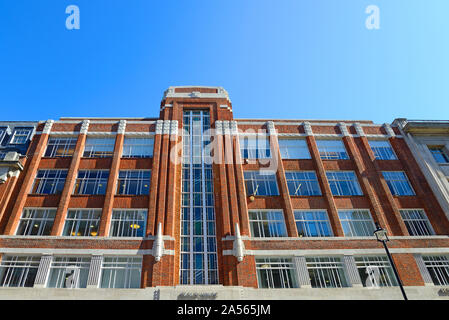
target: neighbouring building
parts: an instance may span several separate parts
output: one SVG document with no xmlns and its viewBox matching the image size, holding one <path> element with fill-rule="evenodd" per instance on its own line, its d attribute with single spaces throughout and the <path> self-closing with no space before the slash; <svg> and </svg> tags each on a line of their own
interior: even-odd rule
<svg viewBox="0 0 449 320">
<path fill-rule="evenodd" d="M 26 154 L 32 138 L 34 134 L 37 122 L 24 122 L 12 121 L 6 122 L 0 122 L 0 225 L 3 220 L 5 212 L 14 199 L 11 198 L 14 189 L 18 181 L 19 176 L 23 169 L 23 166 L 26 160 Z"/>
<path fill-rule="evenodd" d="M 227 92 L 221 87 L 170 87 L 163 95 L 158 118 L 64 118 L 39 122 L 21 177 L 14 189 L 15 195 L 8 203 L 0 228 L 0 298 L 40 298 L 127 299 L 402 299 L 401 293 L 383 247 L 374 237 L 375 221 L 387 230 L 390 238 L 388 245 L 409 298 L 422 299 L 447 299 L 449 280 L 449 222 L 439 196 L 426 177 L 399 124 L 375 124 L 371 121 L 274 119 L 234 119 L 232 105 Z"/>
<path fill-rule="evenodd" d="M 449 220 L 449 120 L 410 120 L 401 118 L 396 120 L 392 123 L 398 126 L 423 173 L 446 215 Z"/>
</svg>

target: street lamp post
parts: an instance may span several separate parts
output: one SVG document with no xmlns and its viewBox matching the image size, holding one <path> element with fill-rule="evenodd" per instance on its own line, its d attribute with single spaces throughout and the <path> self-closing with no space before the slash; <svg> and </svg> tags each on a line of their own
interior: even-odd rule
<svg viewBox="0 0 449 320">
<path fill-rule="evenodd" d="M 382 242 L 393 270 L 398 283 L 402 293 L 404 300 L 408 300 L 397 270 L 391 255 L 386 244 L 387 241 L 389 241 L 386 230 L 382 229 L 379 224 L 380 223 L 376 222 L 376 231 L 375 229 L 374 234 L 376 237 L 377 241 Z"/>
</svg>

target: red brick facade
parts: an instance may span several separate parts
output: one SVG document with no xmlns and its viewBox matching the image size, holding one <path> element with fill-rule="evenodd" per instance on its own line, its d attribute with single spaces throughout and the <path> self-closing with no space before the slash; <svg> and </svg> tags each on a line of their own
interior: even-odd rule
<svg viewBox="0 0 449 320">
<path fill-rule="evenodd" d="M 208 109 L 211 117 L 211 127 L 215 128 L 216 121 L 235 121 L 240 132 L 248 129 L 268 131 L 267 122 L 272 121 L 276 134 L 270 134 L 271 151 L 281 159 L 278 140 L 282 137 L 300 137 L 306 140 L 312 159 L 295 160 L 289 159 L 279 160 L 276 173 L 280 196 L 256 196 L 252 202 L 245 190 L 244 171 L 256 170 L 263 165 L 257 163 L 246 163 L 241 160 L 239 138 L 234 134 L 215 135 L 221 159 L 231 156 L 230 161 L 213 165 L 219 283 L 228 286 L 258 287 L 254 252 L 266 250 L 305 251 L 315 250 L 319 256 L 321 252 L 349 250 L 378 250 L 384 248 L 374 239 L 345 238 L 338 214 L 339 209 L 369 209 L 374 220 L 387 230 L 391 240 L 388 244 L 403 282 L 405 286 L 423 286 L 424 282 L 412 253 L 423 250 L 449 248 L 449 239 L 437 236 L 448 235 L 449 223 L 406 144 L 394 127 L 392 136 L 384 125 L 376 125 L 368 121 L 352 122 L 310 121 L 311 134 L 302 120 L 234 120 L 230 101 L 213 88 L 175 88 L 173 94 L 163 98 L 159 119 L 62 119 L 54 123 L 49 134 L 43 132 L 43 123 L 39 126 L 20 177 L 0 186 L 0 248 L 18 249 L 29 248 L 95 250 L 151 250 L 159 223 L 161 223 L 165 249 L 173 253 L 163 255 L 158 263 L 151 254 L 143 254 L 141 287 L 178 285 L 180 264 L 181 161 L 182 148 L 175 149 L 176 145 L 182 145 L 182 134 L 157 133 L 157 120 L 176 120 L 180 131 L 183 126 L 183 109 Z M 126 239 L 108 238 L 113 208 L 135 208 L 148 209 L 146 238 Z M 252 209 L 283 209 L 288 238 L 266 240 L 252 238 L 248 213 Z M 44 239 L 14 235 L 24 208 L 45 207 L 58 208 L 50 237 Z M 61 237 L 67 211 L 71 208 L 103 208 L 98 237 Z M 334 237 L 327 239 L 298 237 L 294 214 L 296 209 L 326 209 Z M 120 169 L 151 169 L 150 194 L 135 196 L 116 195 L 118 173 Z M 106 195 L 74 195 L 73 190 L 77 173 L 81 169 L 103 169 L 109 171 Z M 69 170 L 61 195 L 35 195 L 30 193 L 37 171 L 44 169 L 61 168 Z M 322 196 L 294 196 L 289 194 L 285 171 L 308 170 L 316 172 Z M 343 170 L 354 171 L 363 192 L 362 196 L 333 196 L 325 172 L 330 170 L 334 171 Z M 436 234 L 429 237 L 410 237 L 399 210 L 408 208 L 423 208 Z M 129 133 L 136 136 L 140 133 L 153 134 L 154 140 L 153 158 L 147 159 L 122 158 L 124 139 Z M 82 158 L 87 135 L 102 135 L 116 138 L 113 158 Z M 73 158 L 43 158 L 49 137 L 64 134 L 78 138 Z M 315 139 L 323 136 L 342 139 L 350 160 L 321 160 Z M 415 192 L 416 196 L 393 196 L 381 171 L 405 171 Z M 398 160 L 376 160 L 368 142 L 370 135 L 390 141 Z M 232 254 L 236 225 L 238 223 L 247 254 L 240 263 Z M 118 133 L 120 120 L 127 120 L 124 133 Z M 81 132 L 82 120 L 90 120 L 87 132 Z M 363 129 L 363 134 L 356 130 L 356 125 Z"/>
</svg>

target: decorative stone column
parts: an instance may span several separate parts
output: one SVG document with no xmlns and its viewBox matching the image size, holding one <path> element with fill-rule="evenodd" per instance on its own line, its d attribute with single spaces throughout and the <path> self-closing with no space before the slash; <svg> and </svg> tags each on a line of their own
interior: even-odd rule
<svg viewBox="0 0 449 320">
<path fill-rule="evenodd" d="M 46 282 L 49 272 L 53 257 L 52 255 L 43 255 L 41 258 L 40 262 L 36 276 L 34 283 L 34 288 L 44 288 L 46 284 Z"/>
<path fill-rule="evenodd" d="M 353 287 L 363 287 L 363 285 L 359 274 L 357 268 L 354 257 L 353 255 L 343 255 L 343 260 L 348 278 L 349 285 Z"/>
<path fill-rule="evenodd" d="M 311 288 L 311 284 L 309 274 L 307 268 L 306 262 L 306 258 L 303 256 L 295 256 L 293 259 L 299 287 L 310 288 Z"/>
<path fill-rule="evenodd" d="M 91 259 L 87 283 L 87 288 L 98 288 L 99 286 L 99 279 L 101 271 L 101 267 L 103 262 L 103 256 L 101 255 L 93 255 Z"/>
</svg>

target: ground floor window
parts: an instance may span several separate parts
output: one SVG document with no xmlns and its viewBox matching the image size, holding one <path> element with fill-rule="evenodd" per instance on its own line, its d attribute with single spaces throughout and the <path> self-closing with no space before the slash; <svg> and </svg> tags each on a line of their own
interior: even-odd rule
<svg viewBox="0 0 449 320">
<path fill-rule="evenodd" d="M 102 264 L 100 287 L 103 288 L 140 288 L 141 275 L 142 261 L 142 257 L 105 257 Z"/>
<path fill-rule="evenodd" d="M 40 256 L 4 256 L 1 263 L 0 268 L 0 287 L 33 287 L 34 283 L 37 273 L 40 261 Z"/>
<path fill-rule="evenodd" d="M 314 288 L 333 288 L 346 287 L 348 286 L 345 275 L 343 263 L 339 257 L 306 257 L 306 263 L 309 274 L 311 285 Z"/>
<path fill-rule="evenodd" d="M 258 283 L 259 288 L 294 288 L 298 287 L 295 271 L 294 265 L 291 258 L 256 258 L 256 267 L 257 271 Z"/>
<path fill-rule="evenodd" d="M 397 286 L 398 284 L 395 277 L 394 272 L 386 256 L 360 256 L 358 257 L 354 257 L 356 263 L 357 269 L 364 287 L 380 287 Z"/>
<path fill-rule="evenodd" d="M 91 258 L 89 257 L 54 257 L 50 268 L 50 272 L 47 287 L 52 288 L 86 288 Z"/>
<path fill-rule="evenodd" d="M 449 256 L 443 255 L 439 256 L 433 255 L 431 256 L 424 256 L 422 257 L 426 267 L 431 277 L 434 284 L 444 286 L 449 286 Z"/>
</svg>

